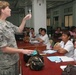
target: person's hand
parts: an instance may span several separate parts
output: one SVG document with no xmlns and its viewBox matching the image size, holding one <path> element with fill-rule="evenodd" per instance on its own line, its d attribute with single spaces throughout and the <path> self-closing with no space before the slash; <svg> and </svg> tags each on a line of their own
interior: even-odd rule
<svg viewBox="0 0 76 75">
<path fill-rule="evenodd" d="M 41 40 L 39 39 L 41 38 L 36 38 L 37 41 Z"/>
<path fill-rule="evenodd" d="M 58 50 L 62 47 L 60 45 L 56 43 L 53 48 L 54 50 Z"/>
<path fill-rule="evenodd" d="M 27 20 L 31 19 L 32 15 L 30 14 L 28 14 L 22 19 Z"/>
<path fill-rule="evenodd" d="M 60 46 L 59 42 L 55 43 L 54 48 L 56 46 Z"/>
<path fill-rule="evenodd" d="M 35 50 L 29 50 L 23 49 L 22 52 L 23 54 L 27 54 L 28 55 L 33 54 L 31 53 Z"/>
</svg>

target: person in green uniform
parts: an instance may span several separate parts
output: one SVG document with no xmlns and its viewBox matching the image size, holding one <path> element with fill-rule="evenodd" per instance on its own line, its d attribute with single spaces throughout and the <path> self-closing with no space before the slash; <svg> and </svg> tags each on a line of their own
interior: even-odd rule
<svg viewBox="0 0 76 75">
<path fill-rule="evenodd" d="M 21 33 L 23 31 L 26 21 L 27 20 L 31 19 L 31 14 L 26 15 L 23 19 L 21 25 L 18 27 L 14 25 L 5 19 L 10 16 L 11 16 L 11 9 L 9 7 L 9 3 L 5 1 L 0 1 L 0 75 L 19 75 L 18 70 L 19 70 L 18 65 L 19 56 L 18 53 L 29 54 L 30 54 L 34 51 L 33 50 L 29 50 L 25 49 L 27 50 L 22 49 L 18 49 L 17 46 L 16 41 L 14 35 L 14 34 L 19 33 Z"/>
</svg>

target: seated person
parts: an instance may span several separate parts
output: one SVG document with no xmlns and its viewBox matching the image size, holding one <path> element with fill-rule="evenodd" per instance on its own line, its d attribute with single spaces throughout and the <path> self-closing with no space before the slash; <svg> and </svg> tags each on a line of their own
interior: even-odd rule
<svg viewBox="0 0 76 75">
<path fill-rule="evenodd" d="M 30 31 L 29 35 L 31 39 L 32 38 L 35 38 L 35 35 L 34 28 L 31 28 Z"/>
<path fill-rule="evenodd" d="M 73 39 L 74 49 L 74 57 L 73 57 L 76 62 L 76 38 L 74 41 Z"/>
<path fill-rule="evenodd" d="M 42 28 L 39 28 L 38 32 L 40 33 L 36 34 L 36 38 L 40 37 Z"/>
<path fill-rule="evenodd" d="M 58 38 L 59 39 L 60 38 L 62 34 L 61 27 L 57 27 L 57 28 L 55 32 L 54 37 Z"/>
<path fill-rule="evenodd" d="M 62 34 L 62 38 L 61 36 L 62 40 L 59 44 L 56 44 L 53 48 L 53 49 L 59 51 L 57 52 L 62 53 L 66 55 L 64 56 L 73 57 L 74 47 L 72 41 L 70 39 L 70 35 L 69 31 L 63 31 Z"/>
<path fill-rule="evenodd" d="M 30 41 L 29 36 L 29 35 L 24 34 L 23 42 L 24 41 L 25 42 L 29 42 Z"/>
<path fill-rule="evenodd" d="M 41 34 L 39 38 L 36 38 L 36 41 L 37 39 L 40 43 L 44 43 L 47 47 L 47 49 L 50 49 L 51 44 L 50 43 L 48 36 L 46 33 L 46 29 L 42 28 L 41 30 Z"/>
<path fill-rule="evenodd" d="M 56 31 L 54 32 L 57 33 L 62 33 L 61 28 L 62 27 L 57 27 Z"/>
<path fill-rule="evenodd" d="M 29 27 L 25 27 L 25 29 L 23 31 L 24 36 L 23 39 L 24 42 L 29 42 L 29 38 L 30 28 Z"/>
<path fill-rule="evenodd" d="M 74 35 L 75 31 L 76 26 L 75 28 L 75 26 L 72 26 L 69 31 L 71 35 Z"/>
<path fill-rule="evenodd" d="M 73 39 L 76 39 L 76 27 L 74 26 L 72 26 L 69 32 L 70 32 L 70 36 L 71 35 Z"/>
</svg>

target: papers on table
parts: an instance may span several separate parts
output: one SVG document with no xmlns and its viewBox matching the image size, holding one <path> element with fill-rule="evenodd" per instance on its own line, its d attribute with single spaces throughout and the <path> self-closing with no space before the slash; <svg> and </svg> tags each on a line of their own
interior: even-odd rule
<svg viewBox="0 0 76 75">
<path fill-rule="evenodd" d="M 35 40 L 36 41 L 30 41 L 31 44 L 34 44 L 39 43 L 39 42 Z"/>
<path fill-rule="evenodd" d="M 51 54 L 56 52 L 58 51 L 52 50 L 46 50 L 42 52 L 44 53 L 47 54 L 45 53 Z"/>
<path fill-rule="evenodd" d="M 67 67 L 65 66 L 60 66 L 60 67 L 64 72 L 64 69 Z"/>
<path fill-rule="evenodd" d="M 61 62 L 61 59 L 57 57 L 59 56 L 50 56 L 48 57 L 47 57 L 50 61 L 55 62 Z"/>
<path fill-rule="evenodd" d="M 60 58 L 63 62 L 74 61 L 74 59 L 70 57 L 64 56 L 58 56 L 58 58 Z"/>
<path fill-rule="evenodd" d="M 74 61 L 74 59 L 70 57 L 64 56 L 48 56 L 50 57 L 46 57 L 51 61 L 54 62 L 58 63 L 56 62 L 61 62 L 62 61 L 63 62 Z"/>
</svg>

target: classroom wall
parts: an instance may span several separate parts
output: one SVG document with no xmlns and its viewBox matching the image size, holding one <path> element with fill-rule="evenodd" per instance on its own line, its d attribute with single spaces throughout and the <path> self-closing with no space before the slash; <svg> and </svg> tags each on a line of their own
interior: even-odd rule
<svg viewBox="0 0 76 75">
<path fill-rule="evenodd" d="M 12 16 L 6 19 L 15 25 L 18 26 L 21 24 L 22 19 L 24 16 L 24 14 L 14 13 L 11 15 Z"/>
<path fill-rule="evenodd" d="M 49 14 L 50 12 L 50 26 L 52 26 L 54 28 L 58 27 L 56 26 L 64 27 L 64 16 L 69 14 L 73 14 L 73 25 L 76 26 L 76 0 L 75 1 L 67 4 L 61 5 L 57 7 L 55 7 L 51 9 L 50 10 Z M 25 12 L 24 14 L 22 13 L 13 13 L 12 16 L 7 19 L 8 20 L 14 24 L 18 26 L 19 26 L 22 20 L 22 19 L 25 15 L 24 16 Z M 71 7 L 73 8 L 73 11 L 69 13 L 68 11 L 68 13 L 64 13 L 64 9 L 68 8 Z M 54 25 L 54 17 L 57 17 L 55 16 L 59 16 L 59 20 L 58 25 Z M 30 26 L 29 22 L 29 20 L 26 24 L 26 26 Z M 30 23 L 32 24 L 31 27 L 33 27 L 33 25 L 32 20 L 30 20 L 31 22 Z M 58 13 L 56 14 L 53 13 L 56 11 L 58 11 Z"/>
<path fill-rule="evenodd" d="M 56 26 L 64 27 L 64 16 L 67 15 L 71 14 L 75 15 L 76 13 L 75 9 L 76 11 L 76 3 L 75 2 L 71 2 L 71 3 L 66 4 L 58 6 L 59 7 L 55 7 L 51 9 L 50 10 L 50 15 L 51 13 L 50 20 L 50 26 L 52 26 L 54 28 L 58 27 Z M 64 13 L 64 9 L 72 7 L 73 9 L 73 11 L 72 12 L 68 12 Z M 54 26 L 54 17 L 58 17 L 57 16 L 59 17 L 58 25 L 55 24 Z M 75 26 L 76 23 L 75 23 L 76 21 L 75 20 L 76 18 L 74 15 L 73 23 Z M 55 13 L 56 12 L 58 13 Z M 75 22 L 74 22 L 74 21 L 75 21 Z"/>
</svg>

